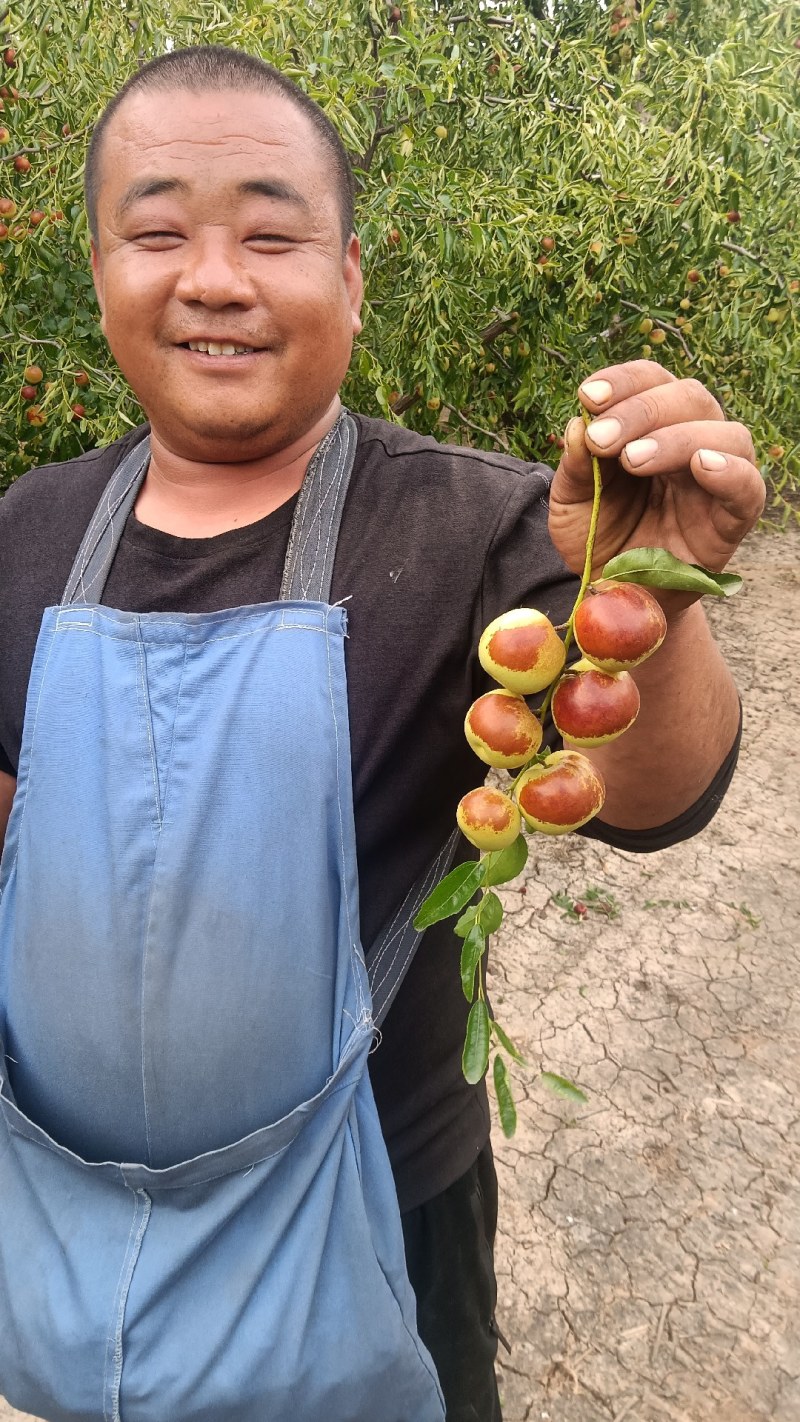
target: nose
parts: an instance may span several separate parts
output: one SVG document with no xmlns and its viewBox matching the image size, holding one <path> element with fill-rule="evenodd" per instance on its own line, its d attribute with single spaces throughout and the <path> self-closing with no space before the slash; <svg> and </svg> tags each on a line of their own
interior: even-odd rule
<svg viewBox="0 0 800 1422">
<path fill-rule="evenodd" d="M 211 309 L 219 309 L 231 305 L 250 308 L 256 301 L 255 287 L 239 244 L 234 235 L 223 228 L 203 229 L 183 245 L 181 274 L 176 285 L 176 296 L 186 304 L 199 303 Z"/>
</svg>

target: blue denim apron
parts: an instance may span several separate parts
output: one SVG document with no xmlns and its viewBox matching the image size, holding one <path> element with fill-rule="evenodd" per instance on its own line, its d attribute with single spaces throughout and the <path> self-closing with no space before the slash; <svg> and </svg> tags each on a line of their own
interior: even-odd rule
<svg viewBox="0 0 800 1422">
<path fill-rule="evenodd" d="M 355 446 L 355 425 L 345 412 L 321 445 L 300 491 L 279 602 L 201 614 L 125 612 L 99 603 L 119 537 L 147 469 L 148 444 L 139 444 L 113 477 L 91 522 L 60 606 L 45 610 L 31 671 L 17 787 L 0 870 L 0 1390 L 15 1407 L 57 1422 L 443 1422 L 444 1406 L 432 1363 L 417 1334 L 394 1185 L 366 1069 L 376 1025 L 360 939 L 344 649 L 346 611 L 327 602 L 338 528 Z M 397 959 L 398 927 L 384 934 L 380 962 Z"/>
</svg>

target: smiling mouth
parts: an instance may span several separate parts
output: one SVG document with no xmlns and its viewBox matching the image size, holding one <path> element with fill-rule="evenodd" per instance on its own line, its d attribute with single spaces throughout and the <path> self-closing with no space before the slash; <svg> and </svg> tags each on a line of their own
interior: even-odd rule
<svg viewBox="0 0 800 1422">
<path fill-rule="evenodd" d="M 255 353 L 261 349 L 246 345 L 227 343 L 219 343 L 199 340 L 182 343 L 182 348 L 219 357 L 228 357 L 238 355 Z"/>
</svg>

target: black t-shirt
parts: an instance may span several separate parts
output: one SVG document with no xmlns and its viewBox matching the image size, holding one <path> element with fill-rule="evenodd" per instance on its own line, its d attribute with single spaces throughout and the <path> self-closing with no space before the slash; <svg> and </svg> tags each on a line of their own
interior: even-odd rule
<svg viewBox="0 0 800 1422">
<path fill-rule="evenodd" d="M 389 423 L 357 416 L 358 444 L 336 556 L 330 600 L 347 599 L 349 637 L 346 647 L 362 933 L 367 947 L 451 830 L 457 799 L 483 779 L 482 768 L 464 739 L 463 722 L 468 704 L 488 685 L 475 656 L 480 633 L 491 619 L 516 605 L 536 606 L 558 624 L 568 617 L 577 586 L 546 534 L 550 469 L 477 450 L 444 446 Z M 374 1091 L 403 1209 L 408 1209 L 442 1191 L 470 1166 L 489 1133 L 485 1088 L 466 1085 L 460 1065 L 467 1010 L 459 980 L 459 944 L 448 921 L 429 930 L 383 1027 L 382 1041 L 369 1060 Z M 30 668 L 43 609 L 59 602 L 79 544 L 106 483 L 123 455 L 145 432 L 137 430 L 113 446 L 23 475 L 0 501 L 0 769 L 16 775 Z M 103 595 L 106 605 L 129 611 L 208 611 L 277 600 L 295 497 L 258 522 L 208 538 L 181 538 L 152 528 L 129 516 Z M 660 833 L 624 834 L 594 823 L 592 833 L 624 847 L 647 850 L 684 837 L 710 819 L 725 787 L 718 779 L 690 814 Z"/>
</svg>

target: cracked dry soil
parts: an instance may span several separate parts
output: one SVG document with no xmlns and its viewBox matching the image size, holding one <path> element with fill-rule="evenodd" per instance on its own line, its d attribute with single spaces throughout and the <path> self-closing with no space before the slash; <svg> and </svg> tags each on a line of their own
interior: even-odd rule
<svg viewBox="0 0 800 1422">
<path fill-rule="evenodd" d="M 736 778 L 715 820 L 697 839 L 647 857 L 625 854 L 575 836 L 566 841 L 533 840 L 525 880 L 504 892 L 507 918 L 497 942 L 490 985 L 494 1012 L 531 1062 L 573 1078 L 589 1096 L 584 1107 L 556 1097 L 529 1073 L 514 1072 L 520 1124 L 512 1142 L 495 1135 L 501 1190 L 498 1321 L 513 1350 L 499 1357 L 505 1422 L 800 1422 L 800 927 L 797 836 L 800 825 L 798 759 L 800 628 L 800 532 L 751 535 L 736 560 L 746 587 L 736 600 L 708 609 L 745 703 L 743 750 Z M 587 913 L 576 921 L 553 899 L 586 902 Z M 27 1422 L 0 1401 L 0 1422 Z"/>
</svg>

